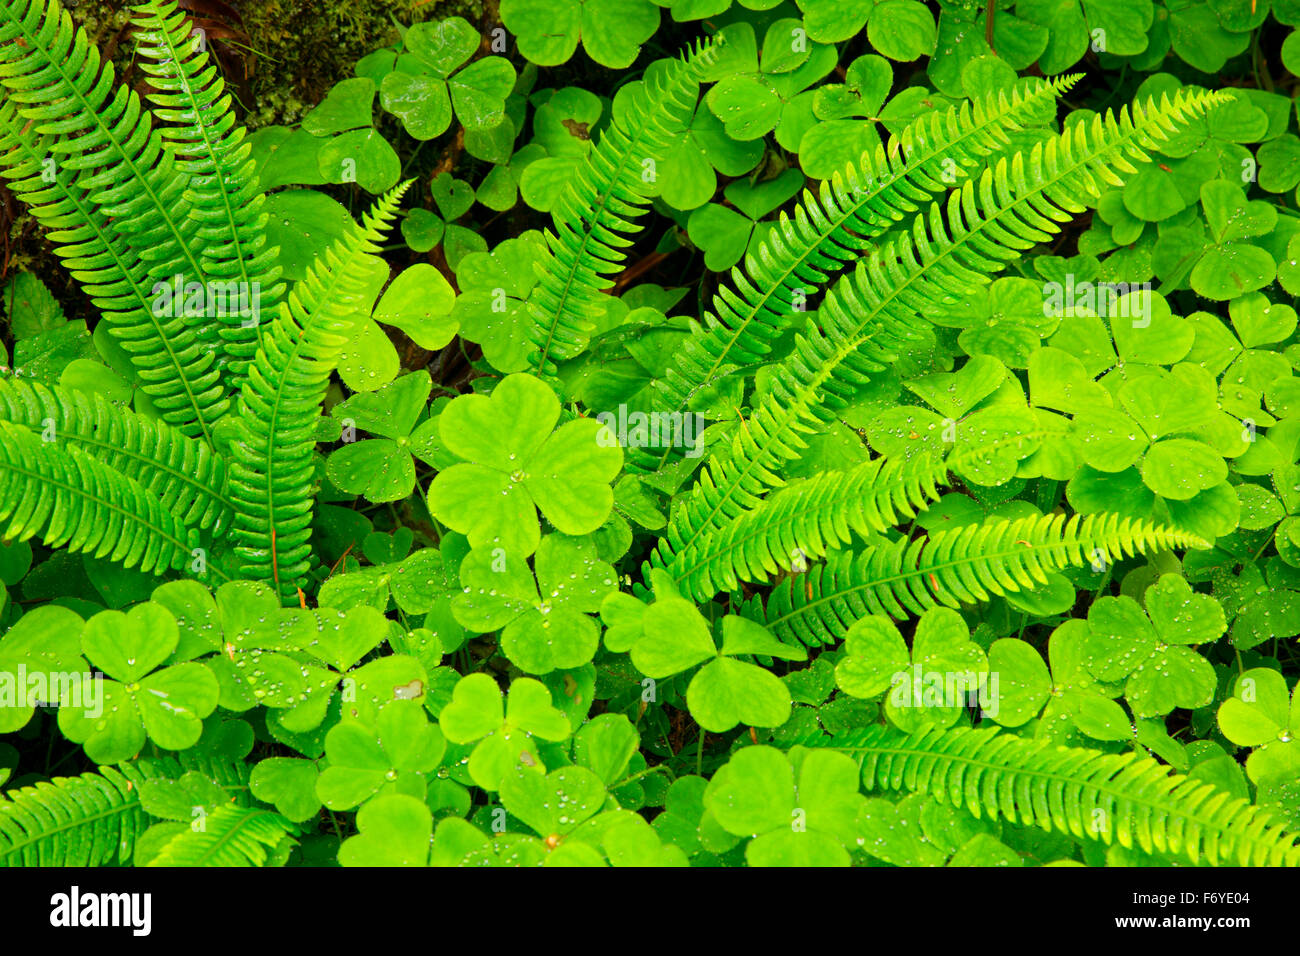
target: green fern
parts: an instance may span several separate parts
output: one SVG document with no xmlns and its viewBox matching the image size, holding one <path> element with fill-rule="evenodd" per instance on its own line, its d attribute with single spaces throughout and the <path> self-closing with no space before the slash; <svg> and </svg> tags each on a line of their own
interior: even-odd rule
<svg viewBox="0 0 1300 956">
<path fill-rule="evenodd" d="M 29 430 L 0 421 L 0 518 L 4 540 L 26 540 L 37 535 L 48 546 L 88 554 L 156 574 L 189 564 L 199 543 L 197 532 L 184 525 L 138 484 L 72 445 L 61 449 Z"/>
<path fill-rule="evenodd" d="M 263 200 L 243 126 L 236 123 L 223 82 L 208 56 L 192 39 L 189 18 L 170 0 L 150 0 L 137 8 L 136 37 L 141 67 L 157 90 L 148 94 L 156 117 L 172 125 L 161 130 L 167 149 L 178 158 L 177 170 L 192 177 L 186 197 L 189 217 L 199 223 L 198 238 L 203 242 L 202 263 L 206 274 L 217 281 L 238 282 L 246 290 L 256 290 L 259 308 L 272 315 L 283 291 L 279 267 L 274 265 L 275 250 L 266 245 Z M 224 350 L 230 360 L 231 384 L 236 388 L 258 343 L 258 328 L 231 310 L 218 317 L 225 325 L 219 330 Z"/>
<path fill-rule="evenodd" d="M 682 591 L 703 602 L 718 591 L 734 589 L 741 581 L 760 582 L 800 561 L 820 557 L 830 549 L 848 544 L 854 534 L 885 533 L 902 519 L 915 517 L 919 508 L 938 497 L 937 485 L 946 479 L 947 468 L 926 454 L 897 463 L 876 458 L 848 471 L 825 473 L 778 491 L 702 545 L 677 553 L 674 563 L 666 569 Z"/>
<path fill-rule="evenodd" d="M 781 582 L 770 594 L 765 606 L 757 599 L 747 605 L 746 614 L 770 627 L 783 641 L 819 645 L 840 640 L 854 621 L 870 614 L 886 614 L 898 620 L 938 605 L 955 607 L 1036 588 L 1046 583 L 1048 573 L 1062 568 L 1115 560 L 1156 549 L 1209 545 L 1193 535 L 1148 522 L 1107 514 L 1069 517 L 1051 514 L 1011 520 L 997 520 L 941 531 L 919 539 L 880 544 L 856 552 L 833 551 L 825 563 Z"/>
<path fill-rule="evenodd" d="M 266 865 L 269 854 L 298 833 L 298 827 L 277 813 L 264 809 L 222 805 L 204 818 L 202 828 L 197 830 L 187 827 L 167 842 L 148 865 L 154 867 L 241 867 Z"/>
<path fill-rule="evenodd" d="M 672 566 L 679 551 L 695 547 L 757 504 L 769 489 L 782 485 L 777 469 L 807 446 L 801 436 L 818 431 L 903 344 L 927 327 L 921 314 L 986 284 L 1005 264 L 1054 234 L 1106 183 L 1121 183 L 1118 172 L 1134 172 L 1131 160 L 1141 160 L 1184 119 L 1219 101 L 1219 94 L 1179 93 L 1171 103 L 1167 98 L 1114 115 L 1079 124 L 1052 141 L 998 165 L 915 217 L 905 233 L 834 286 L 818 314 L 820 328 L 810 328 L 797 338 L 794 352 L 777 367 L 766 394 L 726 448 L 716 453 L 657 545 L 657 564 Z"/>
<path fill-rule="evenodd" d="M 168 762 L 144 760 L 73 777 L 63 777 L 0 793 L 0 866 L 84 867 L 129 864 L 137 841 L 150 821 L 140 806 L 140 786 L 145 780 L 173 775 Z"/>
<path fill-rule="evenodd" d="M 594 327 L 589 314 L 598 307 L 609 276 L 619 270 L 636 219 L 651 201 L 645 194 L 643 163 L 663 153 L 673 133 L 685 127 L 697 102 L 702 69 L 713 59 L 715 46 L 701 45 L 681 61 L 673 61 L 663 73 L 633 93 L 633 102 L 607 130 L 559 198 L 553 212 L 554 230 L 545 236 L 553 261 L 538 269 L 539 281 L 528 301 L 534 321 L 527 332 L 537 350 L 531 360 L 534 368 L 544 374 L 555 374 L 555 360 L 573 357 L 585 348 Z"/>
<path fill-rule="evenodd" d="M 219 533 L 229 525 L 234 506 L 225 491 L 225 462 L 206 445 L 159 421 L 145 418 L 114 405 L 101 396 L 0 377 L 0 420 L 27 427 L 57 447 L 76 447 L 137 484 L 156 499 L 161 508 L 189 527 Z"/>
<path fill-rule="evenodd" d="M 230 408 L 230 401 L 220 383 L 215 352 L 183 317 L 154 315 L 152 290 L 157 282 L 169 282 L 178 274 L 197 282 L 208 279 L 198 260 L 198 224 L 189 218 L 184 194 L 187 177 L 180 173 L 134 91 L 114 86 L 112 64 L 101 64 L 97 50 L 59 4 L 40 0 L 0 0 L 0 83 L 7 94 L 0 108 L 0 166 L 18 194 L 47 228 L 60 256 L 106 319 L 136 368 L 144 389 L 168 422 L 211 443 L 210 425 Z M 46 180 L 46 159 L 54 162 L 54 182 Z"/>
<path fill-rule="evenodd" d="M 703 331 L 687 340 L 655 387 L 666 410 L 686 411 L 694 394 L 715 384 L 730 366 L 758 364 L 768 358 L 774 339 L 807 314 L 802 310 L 808 298 L 850 262 L 864 255 L 876 241 L 936 193 L 944 193 L 964 179 L 982 160 L 1007 143 L 1007 134 L 1072 87 L 1079 77 L 1062 76 L 1027 91 L 995 92 L 940 113 L 925 114 L 888 142 L 822 184 L 817 194 L 807 189 L 792 218 L 783 212 L 775 229 L 744 262 L 745 269 L 731 269 L 733 290 L 722 284 L 702 318 Z M 670 451 L 653 454 L 635 448 L 629 455 L 629 463 L 646 471 L 663 464 Z"/>
<path fill-rule="evenodd" d="M 1200 781 L 1171 772 L 1169 767 L 1135 753 L 1108 754 L 1082 748 L 1071 748 L 985 729 L 928 729 L 910 735 L 887 727 L 877 726 L 805 741 L 808 746 L 834 748 L 861 760 L 863 784 L 872 789 L 921 792 L 980 817 L 997 818 L 1113 845 L 1137 847 L 1150 854 L 1197 864 L 1249 866 L 1300 866 L 1300 849 L 1291 835 L 1266 810 Z"/>
<path fill-rule="evenodd" d="M 233 420 L 230 460 L 230 494 L 237 507 L 231 536 L 242 562 L 241 574 L 248 578 L 272 583 L 286 600 L 293 600 L 310 567 L 316 426 L 329 378 L 356 323 L 359 303 L 368 285 L 365 259 L 378 250 L 378 244 L 410 182 L 400 185 L 379 200 L 360 225 L 354 225 L 315 262 L 307 276 L 291 290 L 276 319 L 264 332 L 238 400 L 238 414 Z"/>
</svg>

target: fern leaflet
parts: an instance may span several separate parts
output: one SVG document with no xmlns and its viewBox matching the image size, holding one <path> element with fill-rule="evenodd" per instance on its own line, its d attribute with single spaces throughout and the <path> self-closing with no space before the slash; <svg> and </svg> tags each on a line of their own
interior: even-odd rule
<svg viewBox="0 0 1300 956">
<path fill-rule="evenodd" d="M 805 741 L 806 746 L 835 748 L 862 760 L 862 782 L 871 789 L 921 792 L 980 817 L 998 818 L 1125 847 L 1136 846 L 1148 853 L 1197 864 L 1249 866 L 1300 866 L 1300 846 L 1268 811 L 1201 781 L 1170 772 L 1170 767 L 1134 753 L 1109 754 L 981 729 L 925 730 L 909 735 L 889 727 L 877 726 Z"/>
</svg>

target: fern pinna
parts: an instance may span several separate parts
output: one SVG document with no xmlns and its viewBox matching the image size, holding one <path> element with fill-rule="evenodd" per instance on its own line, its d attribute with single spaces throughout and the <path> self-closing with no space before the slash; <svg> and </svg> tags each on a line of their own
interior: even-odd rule
<svg viewBox="0 0 1300 956">
<path fill-rule="evenodd" d="M 274 129 L 251 143 L 217 65 L 174 0 L 144 0 L 132 13 L 145 94 L 122 84 L 58 0 L 0 0 L 0 171 L 103 320 L 94 341 L 125 378 L 117 392 L 80 387 L 43 369 L 0 373 L 0 527 L 6 552 L 33 539 L 103 581 L 106 562 L 129 570 L 107 602 L 43 600 L 38 584 L 4 593 L 0 677 L 19 668 L 47 679 L 92 669 L 107 708 L 91 717 L 69 682 L 50 690 L 57 728 L 99 770 L 15 777 L 0 797 L 0 865 L 275 866 L 327 848 L 342 864 L 899 862 L 871 823 L 922 806 L 955 826 L 1049 830 L 1089 862 L 1118 849 L 1192 865 L 1295 865 L 1300 849 L 1272 811 L 1141 754 L 1177 753 L 1158 718 L 1210 706 L 1222 677 L 1189 647 L 1214 645 L 1232 616 L 1192 585 L 1213 577 L 1216 529 L 1178 485 L 1160 497 L 1133 489 L 1198 436 L 1224 449 L 1234 430 L 1199 337 L 1176 373 L 1134 357 L 1111 314 L 1089 314 L 1051 344 L 1072 390 L 1092 397 L 1115 445 L 1158 449 L 1143 460 L 1054 456 L 1053 442 L 1081 427 L 1069 395 L 1043 394 L 1035 363 L 957 361 L 938 344 L 1004 270 L 1060 269 L 1042 250 L 1095 205 L 1113 226 L 1115 191 L 1230 94 L 1160 87 L 1131 106 L 1055 123 L 1060 100 L 1088 84 L 1078 75 L 1027 78 L 900 114 L 871 103 L 868 59 L 802 101 L 803 68 L 783 68 L 784 36 L 758 46 L 744 21 L 648 66 L 607 105 L 538 90 L 463 19 L 413 24 L 336 89 L 299 130 Z M 710 136 L 765 159 L 723 189 L 763 187 L 807 161 L 786 139 L 843 108 L 861 119 L 852 156 L 752 233 L 727 274 L 702 278 L 691 318 L 666 316 L 679 297 L 657 284 L 630 287 L 642 268 L 630 255 L 669 204 L 659 175 Z M 268 217 L 304 196 L 264 191 L 257 172 L 277 148 L 314 150 L 290 185 L 329 185 L 379 196 L 305 263 L 275 247 Z M 984 679 L 1003 660 L 1019 666 L 1020 714 L 992 732 L 959 700 L 901 717 L 880 691 L 928 668 Z M 548 224 L 488 250 L 462 221 L 476 200 L 497 211 L 559 171 Z M 386 158 L 375 102 L 419 142 L 458 121 L 440 158 L 332 178 L 336 159 Z M 838 810 L 791 837 L 788 811 L 764 833 L 734 794 L 818 794 Z M 1214 407 L 1199 419 L 1162 407 L 1143 431 L 1114 421 L 1131 387 L 1157 392 L 1173 382 Z M 714 102 L 752 86 L 781 91 L 774 151 Z M 403 356 L 438 355 L 373 389 L 358 383 L 358 354 L 390 346 L 379 321 L 407 334 Z M 1071 470 L 1128 489 L 1141 506 L 1121 512 L 1060 488 Z M 671 424 L 635 442 L 603 426 L 608 398 Z M 495 156 L 477 195 L 449 174 L 463 147 Z M 161 304 L 158 290 L 192 285 L 221 293 L 200 310 Z M 388 234 L 399 220 L 406 246 L 424 256 L 390 281 Z M 530 111 L 552 110 L 530 151 L 503 149 Z M 400 209 L 416 198 L 405 168 L 432 168 L 433 211 Z M 0 697 L 0 734 L 26 727 L 38 704 Z M 655 239 L 651 262 L 694 236 L 689 215 Z M 1169 694 L 1150 693 L 1153 672 L 1184 667 Z M 1256 759 L 1278 740 L 1242 719 Z M 1025 634 L 1030 618 L 1058 626 L 1040 649 Z M 637 753 L 643 729 L 662 730 L 668 749 Z M 1090 364 L 1108 348 L 1125 359 L 1107 376 Z M 682 423 L 693 414 L 710 423 L 683 447 Z M 1243 672 L 1284 698 L 1285 679 Z M 930 845 L 903 862 L 944 862 Z M 520 50 L 550 50 L 550 36 L 520 41 Z M 498 808 L 514 830 L 483 829 Z M 1214 491 L 1208 465 L 1189 492 Z M 1242 319 L 1242 341 L 1264 334 Z"/>
</svg>

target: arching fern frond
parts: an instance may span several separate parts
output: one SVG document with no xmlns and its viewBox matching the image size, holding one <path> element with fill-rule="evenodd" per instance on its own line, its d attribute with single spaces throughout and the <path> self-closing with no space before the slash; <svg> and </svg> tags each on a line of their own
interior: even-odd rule
<svg viewBox="0 0 1300 956">
<path fill-rule="evenodd" d="M 166 421 L 211 443 L 210 425 L 230 407 L 215 364 L 215 332 L 203 318 L 154 314 L 154 287 L 180 274 L 188 283 L 207 280 L 198 260 L 197 224 L 188 219 L 184 176 L 176 168 L 133 89 L 115 86 L 112 64 L 101 64 L 97 50 L 55 0 L 0 0 L 0 82 L 6 94 L 0 108 L 0 164 L 15 190 L 50 233 L 56 249 L 110 325 L 136 369 L 144 388 Z"/>
<path fill-rule="evenodd" d="M 151 820 L 140 807 L 140 785 L 147 779 L 172 776 L 175 768 L 167 761 L 138 760 L 125 765 L 100 767 L 100 771 L 62 778 L 0 793 L 0 866 L 20 867 L 86 867 L 129 864 L 136 842 Z"/>
<path fill-rule="evenodd" d="M 265 329 L 239 397 L 230 450 L 230 494 L 237 508 L 231 534 L 245 577 L 274 584 L 286 601 L 293 600 L 310 567 L 316 427 L 328 381 L 360 313 L 358 304 L 369 285 L 367 265 L 410 183 L 406 182 L 382 197 L 358 226 L 354 224 L 313 265 L 307 276 L 291 290 L 275 321 Z"/>
<path fill-rule="evenodd" d="M 772 342 L 805 314 L 802 303 L 851 261 L 861 257 L 881 235 L 935 194 L 947 192 L 988 156 L 1008 142 L 1008 132 L 1019 128 L 1037 112 L 1074 85 L 1078 76 L 1062 76 L 1025 91 L 998 91 L 945 111 L 924 114 L 899 134 L 821 184 L 817 192 L 805 190 L 792 218 L 782 212 L 774 231 L 731 274 L 731 289 L 722 284 L 701 320 L 702 328 L 685 342 L 655 386 L 664 409 L 685 412 L 694 393 L 715 384 L 727 368 L 763 362 L 770 353 Z M 644 470 L 656 468 L 669 453 L 629 449 L 629 463 Z"/>
<path fill-rule="evenodd" d="M 155 574 L 184 567 L 198 543 L 198 533 L 181 523 L 145 488 L 72 445 L 62 449 L 23 427 L 0 421 L 0 526 L 4 540 L 26 540 L 37 535 L 48 547 L 86 553 Z"/>
<path fill-rule="evenodd" d="M 145 418 L 107 401 L 103 396 L 9 378 L 0 378 L 0 420 L 27 427 L 57 448 L 74 446 L 140 485 L 157 499 L 163 509 L 191 528 L 219 533 L 229 522 L 234 507 L 225 490 L 225 462 L 206 445 L 157 420 Z"/>
<path fill-rule="evenodd" d="M 552 214 L 555 229 L 545 235 L 552 259 L 538 269 L 539 282 L 527 302 L 533 320 L 527 332 L 536 350 L 530 361 L 541 374 L 554 374 L 556 361 L 575 356 L 585 348 L 594 327 L 589 314 L 610 282 L 605 278 L 619 270 L 631 233 L 641 228 L 632 221 L 641 216 L 651 199 L 645 195 L 644 162 L 661 156 L 674 132 L 685 128 L 696 105 L 702 70 L 713 58 L 716 45 L 702 44 L 681 60 L 672 61 L 664 71 L 634 91 L 628 109 L 609 126 L 558 200 Z"/>
<path fill-rule="evenodd" d="M 1065 517 L 1059 513 L 1008 520 L 1003 519 L 940 531 L 925 537 L 866 548 L 858 552 L 834 551 L 824 564 L 812 567 L 807 573 L 782 580 L 763 605 L 757 598 L 746 606 L 745 613 L 769 627 L 784 641 L 816 645 L 839 641 L 858 618 L 877 613 L 901 619 L 939 605 L 956 608 L 1006 594 L 1030 590 L 1047 583 L 1047 573 L 1066 567 L 1110 561 L 1156 549 L 1209 546 L 1194 535 L 1152 523 L 1110 514 Z"/>
<path fill-rule="evenodd" d="M 986 817 L 1124 847 L 1195 865 L 1300 866 L 1300 848 L 1287 830 L 1267 810 L 1206 783 L 1172 772 L 1168 766 L 1133 752 L 1111 754 L 983 729 L 927 729 L 910 735 L 889 727 L 877 726 L 804 741 L 807 746 L 833 748 L 861 761 L 863 783 L 868 789 L 925 793 L 944 803 Z"/>
<path fill-rule="evenodd" d="M 947 467 L 926 454 L 898 462 L 877 458 L 845 472 L 828 472 L 782 489 L 730 524 L 723 532 L 707 539 L 707 544 L 679 552 L 668 571 L 683 592 L 703 602 L 720 590 L 734 589 L 741 581 L 760 582 L 802 561 L 819 558 L 830 549 L 848 544 L 853 534 L 885 533 L 903 519 L 915 517 L 919 509 L 938 497 L 937 485 L 946 479 Z"/>
<path fill-rule="evenodd" d="M 766 394 L 729 444 L 715 453 L 685 504 L 674 512 L 669 528 L 656 547 L 663 567 L 671 566 L 677 552 L 697 545 L 755 506 L 768 490 L 783 484 L 777 470 L 807 446 L 801 437 L 823 426 L 928 323 L 923 314 L 990 282 L 1005 264 L 1056 233 L 1106 184 L 1121 184 L 1119 173 L 1136 171 L 1131 161 L 1142 160 L 1185 118 L 1201 112 L 1222 98 L 1216 93 L 1180 91 L 1172 101 L 1165 97 L 1104 118 L 1095 117 L 1010 162 L 1004 160 L 913 219 L 910 230 L 835 284 L 817 314 L 818 324 L 797 337 L 794 351 L 776 367 Z"/>
<path fill-rule="evenodd" d="M 147 865 L 154 867 L 237 867 L 262 866 L 267 863 L 268 852 L 299 832 L 298 827 L 282 816 L 270 810 L 222 805 L 204 818 L 202 830 L 187 827 L 176 834 Z"/>
<path fill-rule="evenodd" d="M 272 316 L 283 290 L 274 249 L 266 246 L 264 202 L 243 126 L 236 122 L 223 81 L 205 50 L 191 38 L 191 22 L 172 0 L 149 0 L 137 9 L 136 34 L 139 65 L 157 90 L 148 94 L 156 117 L 172 125 L 161 128 L 167 149 L 178 158 L 177 169 L 191 177 L 187 197 L 190 218 L 199 224 L 198 237 L 203 242 L 202 265 L 212 281 L 237 282 L 250 298 L 256 295 L 258 310 Z M 222 324 L 220 335 L 229 364 L 231 385 L 236 389 L 257 346 L 258 328 L 232 308 L 217 317 Z"/>
</svg>

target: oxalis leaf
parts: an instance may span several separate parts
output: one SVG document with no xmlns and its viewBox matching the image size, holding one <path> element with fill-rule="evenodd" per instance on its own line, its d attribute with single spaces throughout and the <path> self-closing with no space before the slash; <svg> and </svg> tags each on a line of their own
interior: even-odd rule
<svg viewBox="0 0 1300 956">
<path fill-rule="evenodd" d="M 502 379 L 490 396 L 470 395 L 454 399 L 442 413 L 440 430 L 444 447 L 464 461 L 438 473 L 429 489 L 429 502 L 434 515 L 450 527 L 468 535 L 472 546 L 528 556 L 535 552 L 541 539 L 538 511 L 559 531 L 576 536 L 594 531 L 604 523 L 614 503 L 610 483 L 621 467 L 622 453 L 606 428 L 593 419 L 579 419 L 556 427 L 561 411 L 559 400 L 545 384 L 531 375 L 515 374 Z"/>
</svg>

